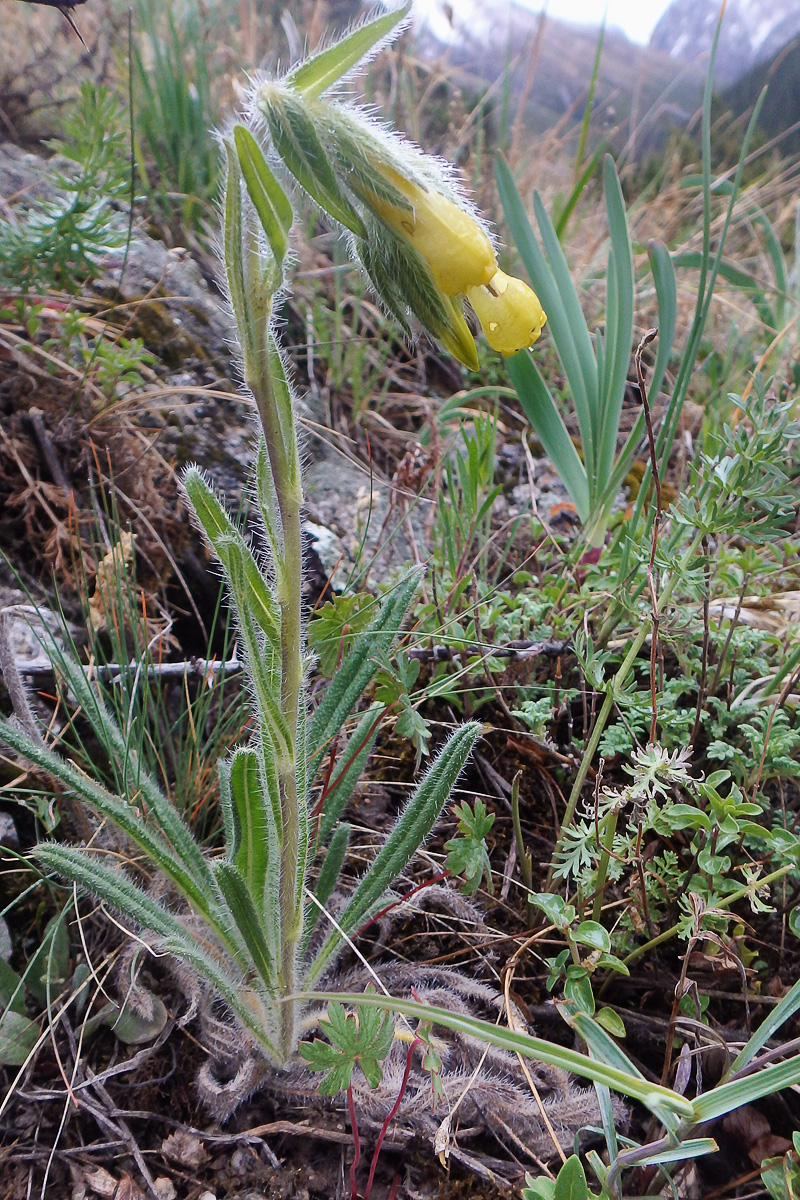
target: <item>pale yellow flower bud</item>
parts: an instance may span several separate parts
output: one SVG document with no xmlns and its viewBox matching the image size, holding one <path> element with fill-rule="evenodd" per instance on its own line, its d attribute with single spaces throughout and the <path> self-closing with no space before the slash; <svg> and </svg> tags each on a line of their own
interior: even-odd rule
<svg viewBox="0 0 800 1200">
<path fill-rule="evenodd" d="M 371 199 L 371 207 L 406 239 L 426 261 L 437 285 L 446 295 L 453 296 L 466 292 L 470 288 L 488 283 L 497 271 L 497 263 L 490 240 L 474 219 L 450 199 L 435 190 L 426 190 L 384 165 L 380 170 L 393 186 L 407 198 L 413 207 L 409 210 L 399 207 L 376 195 Z"/>
<path fill-rule="evenodd" d="M 535 292 L 523 281 L 497 270 L 486 286 L 472 287 L 467 292 L 467 298 L 478 318 L 487 341 L 492 348 L 504 356 L 510 356 L 533 345 L 539 337 L 546 321 L 546 316 Z"/>
</svg>

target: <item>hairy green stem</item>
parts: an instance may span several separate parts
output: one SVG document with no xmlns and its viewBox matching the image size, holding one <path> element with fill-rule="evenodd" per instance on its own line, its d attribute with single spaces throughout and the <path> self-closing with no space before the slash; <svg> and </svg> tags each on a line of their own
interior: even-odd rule
<svg viewBox="0 0 800 1200">
<path fill-rule="evenodd" d="M 302 930 L 302 888 L 298 886 L 299 864 L 305 861 L 305 848 L 301 848 L 301 798 L 298 792 L 297 757 L 302 681 L 302 546 L 300 516 L 303 495 L 297 462 L 295 426 L 284 406 L 283 419 L 271 366 L 275 352 L 270 341 L 268 324 L 265 320 L 254 344 L 245 351 L 245 382 L 253 394 L 264 435 L 281 523 L 282 547 L 273 547 L 273 554 L 281 553 L 282 560 L 277 571 L 277 594 L 280 616 L 281 674 L 281 709 L 291 740 L 290 752 L 279 755 L 278 765 L 283 838 L 280 873 L 280 944 L 278 958 L 278 984 L 281 995 L 291 997 L 297 986 L 296 974 L 297 952 Z M 279 1044 L 285 1060 L 293 1053 L 295 1042 L 295 1003 L 289 1000 L 281 1006 Z"/>
</svg>

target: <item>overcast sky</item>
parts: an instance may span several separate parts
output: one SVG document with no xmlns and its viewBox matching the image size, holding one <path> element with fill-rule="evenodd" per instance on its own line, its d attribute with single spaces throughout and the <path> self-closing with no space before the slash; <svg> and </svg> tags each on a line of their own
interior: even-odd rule
<svg viewBox="0 0 800 1200">
<path fill-rule="evenodd" d="M 671 0 L 606 0 L 567 0 L 548 0 L 547 13 L 555 18 L 578 23 L 599 25 L 607 6 L 609 27 L 621 28 L 631 40 L 646 44 L 654 27 Z M 486 15 L 499 0 L 471 0 L 468 4 L 461 0 L 416 0 L 415 9 L 419 16 L 426 18 L 442 39 L 447 41 L 447 23 L 442 11 L 450 6 L 458 18 L 463 2 L 465 12 L 476 5 Z M 535 12 L 541 11 L 546 0 L 513 0 Z"/>
<path fill-rule="evenodd" d="M 633 40 L 643 43 L 647 42 L 656 23 L 668 6 L 670 0 L 608 0 L 608 25 L 620 28 Z M 559 19 L 583 23 L 600 24 L 605 6 L 603 0 L 550 0 L 547 8 L 548 14 Z M 542 0 L 516 0 L 536 12 L 542 9 Z"/>
</svg>

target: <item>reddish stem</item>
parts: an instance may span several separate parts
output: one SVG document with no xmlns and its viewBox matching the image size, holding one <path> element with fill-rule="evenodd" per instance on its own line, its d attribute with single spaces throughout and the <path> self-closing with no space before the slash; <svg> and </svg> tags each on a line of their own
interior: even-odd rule
<svg viewBox="0 0 800 1200">
<path fill-rule="evenodd" d="M 385 1119 L 381 1128 L 372 1158 L 367 1184 L 363 1200 L 369 1200 L 377 1164 L 382 1144 L 391 1123 L 400 1106 L 407 1087 L 414 1051 L 417 1045 L 421 1044 L 422 1039 L 416 1036 L 411 1043 L 408 1050 L 404 1072 L 398 1094 L 394 1104 Z"/>
<path fill-rule="evenodd" d="M 393 1179 L 390 1192 L 386 1200 L 396 1200 L 400 1182 L 400 1175 L 396 1174 Z"/>
<path fill-rule="evenodd" d="M 358 1196 L 356 1182 L 356 1171 L 359 1164 L 361 1155 L 360 1148 L 360 1142 L 355 1110 L 352 1086 L 348 1086 L 347 1091 L 347 1099 L 351 1125 L 354 1147 L 354 1156 L 350 1171 L 351 1191 L 351 1200 L 358 1200 Z"/>
<path fill-rule="evenodd" d="M 451 876 L 450 870 L 445 870 L 416 886 L 404 896 L 392 902 L 376 913 L 361 927 L 357 931 L 354 937 L 360 936 L 363 932 L 397 906 L 409 899 L 422 890 Z"/>
</svg>

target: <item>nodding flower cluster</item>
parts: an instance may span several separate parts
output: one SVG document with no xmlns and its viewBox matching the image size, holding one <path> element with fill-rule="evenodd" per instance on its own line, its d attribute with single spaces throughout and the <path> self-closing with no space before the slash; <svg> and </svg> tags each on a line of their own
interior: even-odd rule
<svg viewBox="0 0 800 1200">
<path fill-rule="evenodd" d="M 254 108 L 266 119 L 272 150 L 292 177 L 327 214 L 351 233 L 354 252 L 387 309 L 409 330 L 412 319 L 437 338 L 465 365 L 477 370 L 478 362 L 474 339 L 464 316 L 462 300 L 469 302 L 491 347 L 506 357 L 531 346 L 538 338 L 547 319 L 535 292 L 524 282 L 500 271 L 494 248 L 481 219 L 455 187 L 446 167 L 365 115 L 352 105 L 300 94 L 287 82 L 267 82 L 255 89 Z"/>
</svg>

